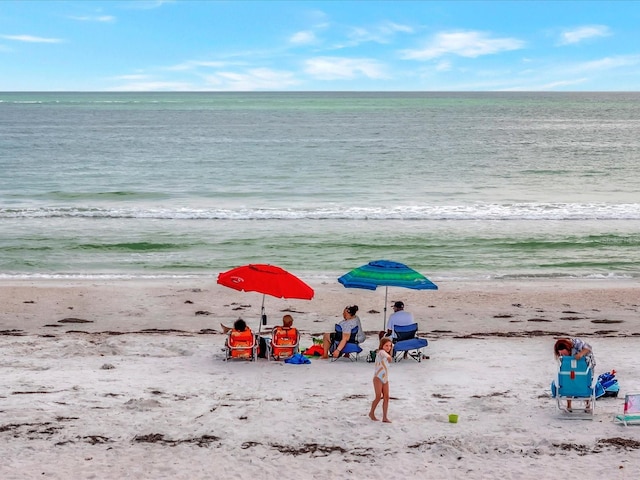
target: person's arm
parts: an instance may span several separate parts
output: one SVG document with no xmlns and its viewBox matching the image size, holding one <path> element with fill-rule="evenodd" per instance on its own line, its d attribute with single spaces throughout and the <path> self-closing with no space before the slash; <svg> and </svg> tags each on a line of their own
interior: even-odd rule
<svg viewBox="0 0 640 480">
<path fill-rule="evenodd" d="M 591 348 L 589 344 L 580 339 L 576 338 L 577 339 L 573 339 L 574 347 L 576 348 L 577 352 L 574 356 L 574 358 L 579 359 L 591 353 L 592 352 Z"/>
<path fill-rule="evenodd" d="M 583 349 L 578 352 L 575 356 L 575 359 L 579 359 L 590 353 L 591 353 L 591 349 L 587 348 L 589 347 L 584 347 Z"/>
<path fill-rule="evenodd" d="M 342 338 L 337 347 L 333 352 L 333 356 L 337 358 L 341 354 L 343 349 L 347 343 L 348 337 L 343 334 Z"/>
</svg>

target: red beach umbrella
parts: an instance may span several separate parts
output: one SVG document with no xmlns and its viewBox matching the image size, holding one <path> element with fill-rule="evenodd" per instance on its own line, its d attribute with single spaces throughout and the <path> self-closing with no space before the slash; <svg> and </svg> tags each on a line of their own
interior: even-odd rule
<svg viewBox="0 0 640 480">
<path fill-rule="evenodd" d="M 314 295 L 314 290 L 299 278 L 278 266 L 266 264 L 250 264 L 231 269 L 218 275 L 217 283 L 239 291 L 263 293 L 261 312 L 262 323 L 266 324 L 266 316 L 264 312 L 264 302 L 265 294 L 279 298 L 311 300 Z"/>
</svg>

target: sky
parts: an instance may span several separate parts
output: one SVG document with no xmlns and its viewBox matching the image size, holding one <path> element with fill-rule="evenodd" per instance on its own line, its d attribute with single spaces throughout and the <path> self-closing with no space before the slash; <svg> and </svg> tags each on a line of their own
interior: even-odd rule
<svg viewBox="0 0 640 480">
<path fill-rule="evenodd" d="M 131 0 L 109 1 L 75 0 L 0 0 L 0 91 L 520 91 L 639 91 L 640 82 L 640 1 L 281 1 Z"/>
</svg>

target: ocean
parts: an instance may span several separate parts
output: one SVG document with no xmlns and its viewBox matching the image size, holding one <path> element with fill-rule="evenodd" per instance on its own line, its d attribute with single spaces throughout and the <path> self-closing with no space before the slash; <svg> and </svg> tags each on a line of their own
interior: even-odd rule
<svg viewBox="0 0 640 480">
<path fill-rule="evenodd" d="M 220 272 L 245 263 L 273 263 L 302 276 L 329 280 L 371 260 L 386 259 L 405 263 L 434 280 L 512 278 L 640 278 L 640 93 L 353 93 L 46 93 L 0 93 L 0 278 L 59 278 L 214 277 Z"/>
</svg>

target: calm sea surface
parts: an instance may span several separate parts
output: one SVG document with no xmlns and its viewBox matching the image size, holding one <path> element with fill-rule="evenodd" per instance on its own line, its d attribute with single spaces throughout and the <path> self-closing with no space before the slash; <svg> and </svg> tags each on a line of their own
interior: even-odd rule
<svg viewBox="0 0 640 480">
<path fill-rule="evenodd" d="M 300 275 L 332 278 L 368 261 L 383 258 L 405 263 L 434 279 L 528 277 L 640 277 L 640 93 L 0 93 L 0 277 L 117 276 L 211 276 L 237 265 L 259 262 L 277 264 Z"/>
</svg>

